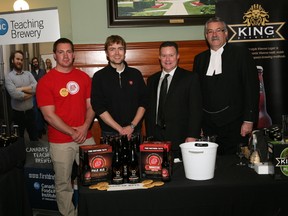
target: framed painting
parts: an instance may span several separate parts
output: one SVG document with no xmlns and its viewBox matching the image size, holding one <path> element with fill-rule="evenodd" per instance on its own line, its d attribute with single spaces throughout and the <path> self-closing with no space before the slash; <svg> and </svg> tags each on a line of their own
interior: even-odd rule
<svg viewBox="0 0 288 216">
<path fill-rule="evenodd" d="M 176 0 L 172 1 L 168 0 L 107 0 L 108 20 L 108 27 L 140 27 L 163 26 L 173 26 L 196 25 L 203 25 L 207 19 L 215 15 L 215 8 L 216 0 Z"/>
</svg>

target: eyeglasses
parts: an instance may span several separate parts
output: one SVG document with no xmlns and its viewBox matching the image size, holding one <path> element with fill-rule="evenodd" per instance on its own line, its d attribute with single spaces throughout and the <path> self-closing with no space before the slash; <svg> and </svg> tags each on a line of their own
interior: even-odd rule
<svg viewBox="0 0 288 216">
<path fill-rule="evenodd" d="M 210 29 L 206 31 L 208 32 L 205 33 L 210 34 L 216 33 L 217 34 L 223 32 L 225 32 L 225 29 L 221 29 L 219 28 L 215 30 Z"/>
</svg>

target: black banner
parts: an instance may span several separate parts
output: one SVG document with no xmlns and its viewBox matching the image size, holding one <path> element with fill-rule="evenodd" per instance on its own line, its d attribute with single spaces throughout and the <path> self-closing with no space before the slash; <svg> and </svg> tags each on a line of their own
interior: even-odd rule
<svg viewBox="0 0 288 216">
<path fill-rule="evenodd" d="M 227 23 L 229 31 L 229 43 L 238 43 L 248 48 L 251 52 L 256 62 L 259 74 L 260 84 L 259 119 L 258 128 L 269 127 L 272 124 L 281 124 L 281 116 L 288 113 L 288 105 L 286 93 L 288 92 L 288 58 L 288 46 L 287 42 L 288 34 L 288 29 L 287 25 L 288 17 L 288 0 L 282 0 L 266 1 L 264 0 L 219 0 L 216 4 L 216 16 L 220 17 Z M 265 108 L 272 121 L 268 119 L 264 120 Z M 263 77 L 263 83 L 260 82 Z"/>
</svg>

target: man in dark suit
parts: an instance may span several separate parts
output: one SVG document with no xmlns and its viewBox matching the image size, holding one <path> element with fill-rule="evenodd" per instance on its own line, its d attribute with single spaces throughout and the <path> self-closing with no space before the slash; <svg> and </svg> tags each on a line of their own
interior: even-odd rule
<svg viewBox="0 0 288 216">
<path fill-rule="evenodd" d="M 39 81 L 39 79 L 43 77 L 46 73 L 46 71 L 44 69 L 40 68 L 39 61 L 37 57 L 33 57 L 31 61 L 31 72 L 37 82 Z"/>
<path fill-rule="evenodd" d="M 42 135 L 46 133 L 46 123 L 42 114 L 40 110 L 37 106 L 36 96 L 33 99 L 35 115 L 36 117 L 36 121 L 38 134 L 38 138 L 42 138 Z M 46 71 L 39 66 L 39 61 L 37 57 L 33 57 L 31 61 L 31 72 L 37 82 L 46 74 Z"/>
<path fill-rule="evenodd" d="M 218 154 L 235 154 L 237 147 L 240 143 L 247 143 L 249 136 L 253 129 L 253 124 L 257 122 L 258 116 L 259 86 L 258 74 L 257 69 L 250 52 L 245 48 L 227 43 L 228 31 L 226 23 L 217 17 L 209 19 L 205 25 L 205 36 L 210 48 L 195 57 L 193 71 L 199 75 L 201 86 L 203 101 L 203 120 L 202 129 L 205 136 L 217 135 L 216 142 L 219 145 L 218 150 Z"/>
<path fill-rule="evenodd" d="M 146 112 L 145 119 L 147 134 L 147 136 L 152 136 L 154 140 L 161 141 L 172 141 L 172 150 L 174 154 L 174 157 L 181 157 L 179 145 L 181 143 L 194 141 L 200 137 L 201 121 L 202 106 L 200 86 L 198 75 L 177 66 L 179 60 L 178 45 L 174 42 L 167 41 L 161 44 L 159 50 L 159 59 L 163 70 L 158 72 L 148 78 L 147 83 L 149 98 L 149 105 Z M 160 87 L 166 74 L 170 74 L 167 79 L 168 85 L 167 95 L 161 112 L 158 108 L 159 104 L 158 100 L 160 96 Z M 161 120 L 158 116 L 159 112 L 163 113 Z"/>
</svg>

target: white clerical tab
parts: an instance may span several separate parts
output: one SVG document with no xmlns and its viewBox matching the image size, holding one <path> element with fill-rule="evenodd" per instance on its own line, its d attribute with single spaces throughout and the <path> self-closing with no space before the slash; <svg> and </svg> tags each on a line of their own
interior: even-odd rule
<svg viewBox="0 0 288 216">
<path fill-rule="evenodd" d="M 216 51 L 212 50 L 210 50 L 211 52 L 210 60 L 208 69 L 206 75 L 207 76 L 213 76 L 215 72 L 216 75 L 222 73 L 222 57 L 223 47 L 222 47 Z"/>
</svg>

